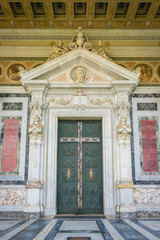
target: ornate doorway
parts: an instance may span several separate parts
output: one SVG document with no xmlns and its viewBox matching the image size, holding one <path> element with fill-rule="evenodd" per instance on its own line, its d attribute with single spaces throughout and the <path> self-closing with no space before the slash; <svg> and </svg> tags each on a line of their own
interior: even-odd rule
<svg viewBox="0 0 160 240">
<path fill-rule="evenodd" d="M 88 121 L 73 121 L 61 120 L 59 122 L 58 145 L 58 169 L 57 184 L 58 188 L 57 195 L 57 205 L 58 213 L 71 214 L 92 214 L 103 213 L 103 204 L 102 161 L 102 130 L 101 121 L 96 120 Z"/>
</svg>

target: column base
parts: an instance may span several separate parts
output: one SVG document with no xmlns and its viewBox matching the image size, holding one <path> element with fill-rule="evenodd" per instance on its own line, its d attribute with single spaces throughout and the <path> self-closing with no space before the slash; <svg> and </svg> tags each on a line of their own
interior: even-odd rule
<svg viewBox="0 0 160 240">
<path fill-rule="evenodd" d="M 55 216 L 57 213 L 57 209 L 52 209 L 46 208 L 48 209 L 44 209 L 44 216 Z"/>
</svg>

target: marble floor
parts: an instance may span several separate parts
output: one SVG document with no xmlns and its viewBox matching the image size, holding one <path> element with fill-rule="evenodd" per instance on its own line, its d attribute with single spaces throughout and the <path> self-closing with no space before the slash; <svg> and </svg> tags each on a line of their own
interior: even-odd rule
<svg viewBox="0 0 160 240">
<path fill-rule="evenodd" d="M 49 240 L 75 240 L 104 240 L 109 240 L 113 239 L 118 240 L 145 240 L 149 239 L 152 240 L 156 240 L 160 239 L 160 219 L 131 219 L 133 220 L 125 219 L 107 219 L 104 217 L 87 217 L 83 218 L 73 217 L 56 217 L 58 218 L 49 219 L 45 218 L 41 219 L 35 219 L 33 218 L 28 220 L 16 219 L 0 219 L 0 239 L 3 240 L 13 239 L 14 240 L 44 240 L 42 239 Z"/>
</svg>

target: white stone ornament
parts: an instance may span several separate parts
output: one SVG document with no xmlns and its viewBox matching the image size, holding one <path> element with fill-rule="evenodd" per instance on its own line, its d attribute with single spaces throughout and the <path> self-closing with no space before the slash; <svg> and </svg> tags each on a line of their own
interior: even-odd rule
<svg viewBox="0 0 160 240">
<path fill-rule="evenodd" d="M 29 106 L 31 113 L 32 117 L 34 115 L 41 115 L 42 112 L 44 108 L 44 104 L 39 102 L 40 101 L 36 100 L 29 105 Z"/>
<path fill-rule="evenodd" d="M 34 140 L 35 145 L 37 144 L 37 140 L 41 140 L 43 136 L 43 126 L 40 120 L 40 117 L 37 115 L 36 114 L 33 118 L 33 122 L 29 127 L 28 132 L 31 139 Z"/>
<path fill-rule="evenodd" d="M 52 104 L 53 103 L 56 105 L 67 105 L 71 104 L 71 103 L 73 99 L 72 97 L 63 97 L 53 98 L 53 97 L 48 100 L 48 105 Z"/>
<path fill-rule="evenodd" d="M 98 43 L 98 47 L 96 46 L 92 46 L 92 43 L 88 42 L 88 38 L 85 35 L 82 27 L 81 26 L 77 28 L 76 34 L 73 38 L 73 40 L 69 45 L 68 47 L 64 47 L 63 45 L 63 41 L 61 40 L 59 41 L 58 46 L 54 45 L 51 50 L 50 55 L 47 61 L 47 62 L 58 57 L 63 55 L 68 52 L 73 50 L 82 48 L 100 56 L 108 60 L 111 60 L 110 56 L 111 54 L 110 50 L 107 47 L 103 46 L 103 44 L 102 40 L 99 40 Z"/>
<path fill-rule="evenodd" d="M 86 77 L 87 73 L 87 69 L 83 66 L 80 65 L 75 68 L 73 69 L 72 70 L 70 75 L 72 80 L 77 83 L 86 83 L 84 82 L 88 81 L 88 77 Z"/>
<path fill-rule="evenodd" d="M 117 126 L 117 135 L 118 139 L 120 139 L 124 140 L 125 143 L 125 140 L 130 138 L 131 134 L 131 128 L 129 124 L 127 122 L 127 116 L 125 115 L 121 115 L 119 121 L 118 125 Z"/>
</svg>

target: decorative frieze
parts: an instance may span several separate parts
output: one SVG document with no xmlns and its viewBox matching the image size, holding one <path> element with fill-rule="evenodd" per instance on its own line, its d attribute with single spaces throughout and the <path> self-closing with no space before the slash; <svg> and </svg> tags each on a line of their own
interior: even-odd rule
<svg viewBox="0 0 160 240">
<path fill-rule="evenodd" d="M 73 97 L 59 97 L 55 98 L 51 97 L 50 99 L 49 97 L 48 104 L 48 105 L 52 104 L 59 105 L 67 105 L 71 104 L 71 103 L 73 99 Z"/>
<path fill-rule="evenodd" d="M 99 97 L 88 97 L 87 100 L 88 98 L 88 103 L 92 105 L 102 105 L 106 103 L 110 105 L 113 105 L 113 103 L 112 99 L 107 97 L 103 98 Z"/>
<path fill-rule="evenodd" d="M 26 190 L 24 189 L 11 189 L 7 188 L 6 190 L 5 188 L 0 190 L 1 194 L 0 195 L 0 205 L 25 205 L 26 203 Z"/>
</svg>

